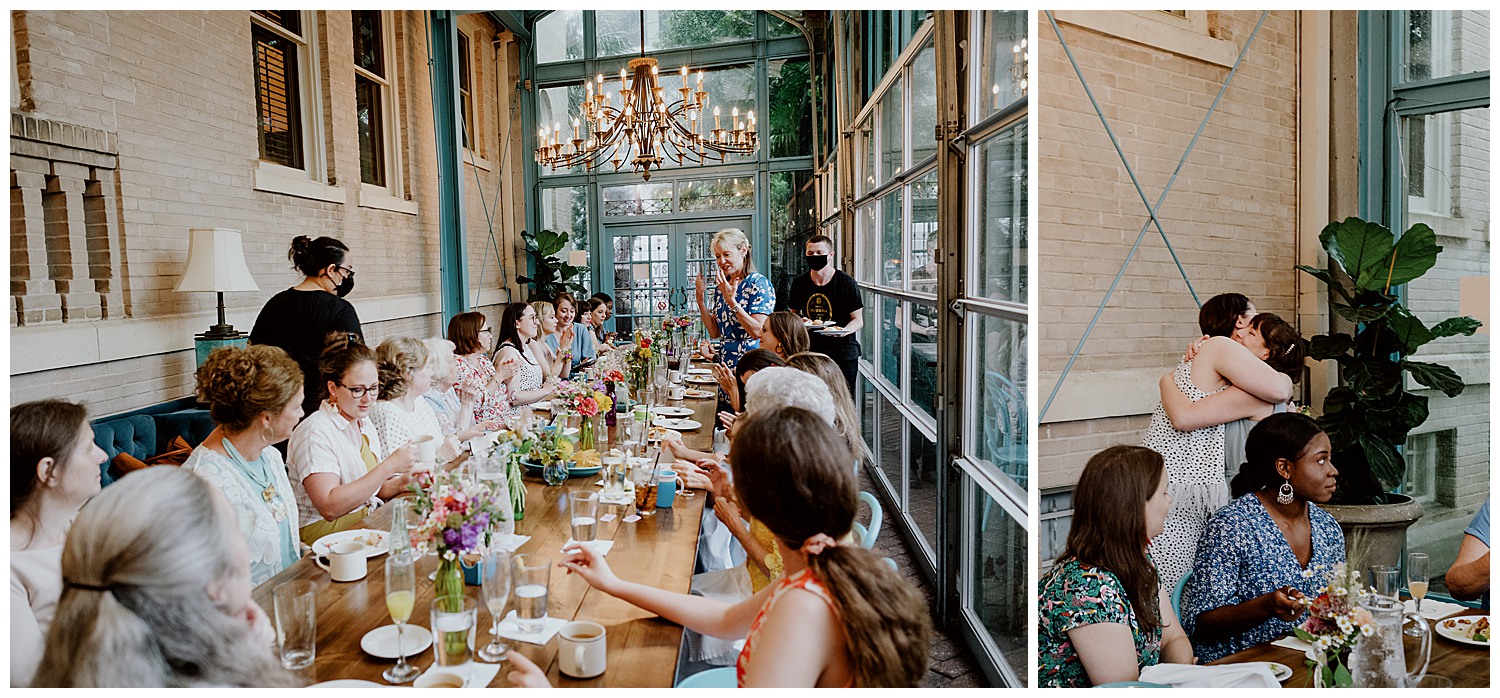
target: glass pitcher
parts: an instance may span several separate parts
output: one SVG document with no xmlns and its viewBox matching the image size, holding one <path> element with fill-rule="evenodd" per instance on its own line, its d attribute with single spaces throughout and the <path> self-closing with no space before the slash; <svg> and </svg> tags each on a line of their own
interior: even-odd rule
<svg viewBox="0 0 1500 698">
<path fill-rule="evenodd" d="M 1369 594 L 1360 599 L 1360 606 L 1371 615 L 1375 631 L 1369 636 L 1360 638 L 1354 648 L 1349 662 L 1354 687 L 1413 687 L 1419 684 L 1427 671 L 1431 647 L 1431 630 L 1427 621 L 1417 614 L 1404 612 L 1404 605 L 1397 599 L 1376 594 Z M 1415 674 L 1408 674 L 1403 642 L 1402 624 L 1409 619 L 1415 623 L 1421 638 L 1421 658 L 1420 667 Z"/>
</svg>

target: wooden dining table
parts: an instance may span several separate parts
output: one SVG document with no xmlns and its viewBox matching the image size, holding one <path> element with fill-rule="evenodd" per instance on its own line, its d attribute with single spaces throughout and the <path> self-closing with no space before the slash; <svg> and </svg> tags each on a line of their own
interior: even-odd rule
<svg viewBox="0 0 1500 698">
<path fill-rule="evenodd" d="M 527 494 L 524 517 L 516 523 L 515 533 L 531 538 L 515 552 L 544 554 L 552 559 L 548 609 L 549 617 L 595 621 L 607 628 L 606 672 L 592 679 L 575 679 L 559 672 L 556 635 L 541 646 L 509 640 L 505 642 L 544 668 L 553 686 L 564 687 L 672 687 L 684 628 L 590 587 L 583 579 L 555 566 L 570 535 L 568 499 L 572 493 L 598 491 L 598 475 L 576 477 L 559 486 L 549 486 L 529 471 L 524 478 Z M 312 666 L 298 673 L 308 684 L 340 679 L 361 679 L 384 684 L 381 673 L 396 662 L 363 652 L 359 641 L 369 631 L 392 624 L 384 599 L 384 555 L 368 558 L 368 576 L 355 582 L 337 583 L 308 556 L 255 588 L 253 598 L 273 617 L 274 589 L 288 581 L 307 580 L 317 585 L 316 657 Z M 709 495 L 699 490 L 686 497 L 680 490 L 672 506 L 631 524 L 623 521 L 631 506 L 601 504 L 601 516 L 615 514 L 612 520 L 598 524 L 598 539 L 615 542 L 605 558 L 618 577 L 666 590 L 687 594 L 693 576 L 702 513 Z M 417 599 L 406 632 L 427 633 L 434 584 L 427 576 L 438 567 L 438 558 L 429 554 L 416 563 Z M 700 428 L 682 432 L 684 444 L 696 450 L 711 451 L 716 399 L 706 398 L 667 403 L 692 409 Z M 475 649 L 490 642 L 491 619 L 474 586 L 465 588 L 480 610 Z M 357 527 L 389 530 L 390 507 L 381 507 L 364 519 Z M 435 661 L 429 648 L 407 659 L 424 670 Z M 506 664 L 488 686 L 509 686 Z M 615 427 L 608 428 L 607 444 L 615 444 Z M 670 455 L 663 453 L 661 467 L 670 466 Z"/>
<path fill-rule="evenodd" d="M 1449 679 L 1455 688 L 1486 688 L 1490 686 L 1489 648 L 1461 643 L 1438 635 L 1436 629 L 1437 621 L 1430 621 L 1433 636 L 1427 676 L 1436 676 Z M 1282 686 L 1290 688 L 1310 688 L 1314 686 L 1312 671 L 1303 652 L 1269 643 L 1264 643 L 1221 658 L 1209 664 L 1218 665 L 1257 662 L 1277 662 L 1290 668 L 1293 676 L 1282 682 Z M 1413 654 L 1420 650 L 1419 639 L 1403 635 L 1409 660 L 1415 662 Z M 1469 615 L 1487 615 L 1485 610 L 1467 609 L 1450 614 L 1447 618 Z"/>
</svg>

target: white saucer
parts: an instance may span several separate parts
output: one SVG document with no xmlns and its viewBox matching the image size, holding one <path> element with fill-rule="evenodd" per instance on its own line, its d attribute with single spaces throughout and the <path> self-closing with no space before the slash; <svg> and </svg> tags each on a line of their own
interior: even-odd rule
<svg viewBox="0 0 1500 698">
<path fill-rule="evenodd" d="M 399 649 L 397 644 L 398 630 L 394 624 L 377 628 L 367 633 L 361 638 L 360 645 L 364 651 L 374 656 L 389 659 L 398 659 Z M 432 634 L 428 629 L 409 624 L 401 633 L 401 644 L 407 650 L 406 657 L 411 658 L 431 646 Z"/>
<path fill-rule="evenodd" d="M 693 409 L 684 407 L 662 406 L 657 406 L 649 410 L 654 414 L 669 417 L 685 417 L 690 416 L 694 413 Z"/>
<path fill-rule="evenodd" d="M 365 680 L 353 679 L 338 679 L 322 682 L 310 685 L 309 688 L 344 688 L 385 687 L 385 685 Z"/>
</svg>

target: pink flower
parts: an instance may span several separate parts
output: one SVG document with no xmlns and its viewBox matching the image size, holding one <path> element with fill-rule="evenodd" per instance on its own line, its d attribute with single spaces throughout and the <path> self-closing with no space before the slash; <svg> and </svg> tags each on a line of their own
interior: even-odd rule
<svg viewBox="0 0 1500 698">
<path fill-rule="evenodd" d="M 649 348 L 652 343 L 651 337 L 643 336 L 641 340 L 641 347 L 645 348 Z"/>
</svg>

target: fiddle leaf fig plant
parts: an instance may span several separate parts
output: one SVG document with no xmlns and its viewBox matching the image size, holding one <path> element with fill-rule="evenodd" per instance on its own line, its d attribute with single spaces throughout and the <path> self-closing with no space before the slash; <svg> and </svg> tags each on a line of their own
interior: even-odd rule
<svg viewBox="0 0 1500 698">
<path fill-rule="evenodd" d="M 1406 391 L 1406 378 L 1451 397 L 1461 394 L 1466 384 L 1450 367 L 1410 359 L 1422 346 L 1442 337 L 1474 334 L 1481 323 L 1468 316 L 1448 318 L 1428 328 L 1391 289 L 1418 279 L 1434 266 L 1441 249 L 1431 228 L 1423 224 L 1415 224 L 1398 238 L 1385 226 L 1352 217 L 1326 226 L 1318 238 L 1332 263 L 1327 270 L 1298 264 L 1298 268 L 1328 285 L 1334 313 L 1358 326 L 1354 335 L 1339 332 L 1315 336 L 1309 341 L 1309 355 L 1316 360 L 1336 360 L 1342 379 L 1325 397 L 1323 415 L 1316 420 L 1329 435 L 1340 479 L 1335 503 L 1383 503 L 1403 481 L 1407 465 L 1398 449 L 1429 416 L 1428 397 Z"/>
<path fill-rule="evenodd" d="M 532 284 L 532 291 L 527 302 L 553 299 L 558 292 L 571 291 L 576 294 L 586 294 L 586 288 L 574 279 L 586 268 L 569 264 L 557 256 L 568 244 L 568 233 L 543 230 L 534 234 L 524 230 L 521 234 L 533 269 L 532 276 L 520 275 L 516 278 L 519 284 Z"/>
</svg>

